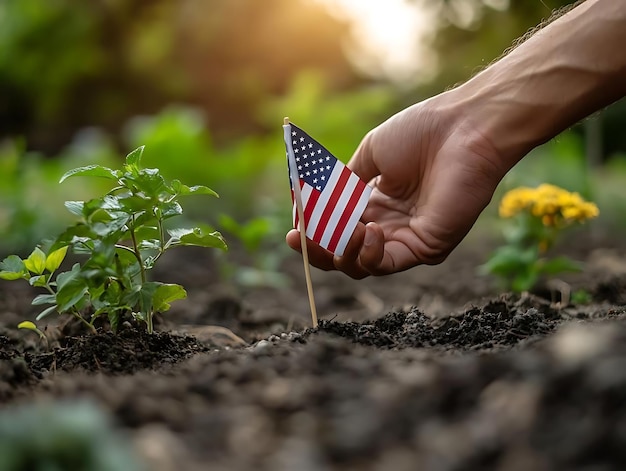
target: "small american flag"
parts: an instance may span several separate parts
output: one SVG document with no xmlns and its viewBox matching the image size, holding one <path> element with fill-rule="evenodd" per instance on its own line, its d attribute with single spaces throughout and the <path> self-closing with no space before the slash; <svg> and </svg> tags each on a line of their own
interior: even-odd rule
<svg viewBox="0 0 626 471">
<path fill-rule="evenodd" d="M 295 202 L 293 182 L 297 175 L 301 190 L 306 236 L 324 248 L 337 255 L 342 255 L 355 228 L 366 207 L 372 189 L 320 144 L 296 126 L 290 123 L 283 126 L 292 193 L 294 228 L 299 229 L 299 221 Z"/>
</svg>

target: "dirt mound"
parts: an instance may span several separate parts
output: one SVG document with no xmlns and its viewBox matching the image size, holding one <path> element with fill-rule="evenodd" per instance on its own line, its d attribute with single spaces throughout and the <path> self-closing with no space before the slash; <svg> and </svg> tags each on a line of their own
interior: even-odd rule
<svg viewBox="0 0 626 471">
<path fill-rule="evenodd" d="M 34 354 L 25 353 L 25 358 L 32 370 L 36 372 L 55 370 L 67 371 L 82 370 L 93 372 L 101 372 L 111 374 L 131 374 L 138 371 L 158 368 L 176 363 L 189 357 L 194 354 L 206 350 L 194 337 L 175 335 L 165 332 L 157 332 L 153 334 L 149 334 L 144 331 L 132 329 L 122 330 L 118 335 L 108 332 L 80 337 L 66 337 L 61 343 L 61 347 L 57 348 L 50 352 Z"/>
<path fill-rule="evenodd" d="M 482 350 L 492 348 L 509 347 L 523 341 L 529 341 L 544 336 L 553 330 L 562 320 L 562 316 L 548 303 L 539 298 L 531 296 L 518 297 L 504 296 L 499 299 L 491 300 L 481 307 L 472 307 L 459 314 L 438 319 L 434 319 L 414 308 L 407 312 L 402 311 L 390 313 L 370 323 L 321 321 L 319 326 L 319 330 L 350 339 L 357 343 L 384 348 L 425 348 Z"/>
</svg>

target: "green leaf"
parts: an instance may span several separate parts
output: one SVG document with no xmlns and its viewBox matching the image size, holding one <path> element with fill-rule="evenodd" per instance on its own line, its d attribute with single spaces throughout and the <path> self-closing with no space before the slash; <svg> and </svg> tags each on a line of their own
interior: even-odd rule
<svg viewBox="0 0 626 471">
<path fill-rule="evenodd" d="M 118 312 L 122 309 L 112 309 L 107 312 L 107 315 L 111 329 L 114 333 L 116 333 L 118 329 L 120 317 L 120 312 Z"/>
<path fill-rule="evenodd" d="M 159 239 L 159 229 L 155 226 L 141 225 L 135 229 L 135 235 L 138 240 L 142 240 Z"/>
<path fill-rule="evenodd" d="M 53 294 L 41 294 L 37 296 L 36 296 L 31 303 L 33 305 L 52 304 L 56 302 L 56 296 Z"/>
<path fill-rule="evenodd" d="M 107 167 L 102 166 L 98 165 L 89 165 L 91 166 L 86 166 L 72 169 L 66 172 L 61 178 L 59 182 L 60 184 L 68 178 L 75 176 L 89 176 L 100 177 L 115 180 L 119 179 L 119 171 L 113 170 Z"/>
<path fill-rule="evenodd" d="M 46 256 L 44 252 L 37 246 L 25 261 L 24 259 L 24 263 L 27 269 L 31 272 L 39 275 L 43 273 L 45 269 L 46 265 Z"/>
<path fill-rule="evenodd" d="M 43 311 L 37 315 L 36 320 L 40 320 L 46 317 L 57 310 L 58 306 L 56 304 L 47 308 Z"/>
<path fill-rule="evenodd" d="M 167 219 L 176 216 L 180 215 L 184 212 L 181 206 L 178 202 L 173 201 L 168 203 L 163 204 L 162 209 L 162 215 L 163 219 Z"/>
<path fill-rule="evenodd" d="M 528 249 L 520 249 L 517 247 L 508 245 L 498 248 L 492 255 L 486 263 L 480 266 L 481 273 L 488 273 L 503 276 L 512 276 L 521 271 L 526 271 L 526 269 L 536 261 L 537 253 L 536 249 L 532 248 Z"/>
<path fill-rule="evenodd" d="M 539 267 L 539 271 L 541 274 L 554 275 L 566 272 L 578 272 L 582 271 L 584 265 L 580 262 L 575 261 L 563 256 L 559 256 L 549 260 L 541 260 Z"/>
<path fill-rule="evenodd" d="M 138 301 L 141 312 L 146 316 L 150 315 L 153 309 L 152 300 L 155 292 L 160 283 L 156 282 L 146 282 L 141 285 L 138 293 L 139 295 Z"/>
<path fill-rule="evenodd" d="M 220 196 L 213 190 L 206 186 L 200 185 L 192 186 L 190 187 L 181 183 L 179 180 L 174 180 L 171 182 L 171 186 L 174 192 L 182 196 L 198 194 L 204 194 L 216 197 Z"/>
<path fill-rule="evenodd" d="M 122 209 L 129 214 L 152 210 L 154 203 L 152 199 L 145 196 L 139 195 L 131 195 L 129 196 L 121 196 L 118 198 L 121 208 Z"/>
<path fill-rule="evenodd" d="M 160 240 L 156 239 L 149 239 L 147 240 L 143 240 L 138 244 L 140 250 L 160 250 L 161 246 L 161 244 Z"/>
<path fill-rule="evenodd" d="M 238 237 L 250 253 L 256 253 L 260 248 L 263 241 L 269 234 L 271 227 L 271 222 L 266 218 L 260 217 L 252 219 L 244 224 L 240 224 L 230 216 L 222 214 L 219 218 L 219 223 L 227 231 Z"/>
<path fill-rule="evenodd" d="M 16 326 L 20 329 L 25 329 L 30 330 L 37 333 L 41 338 L 45 339 L 45 336 L 41 330 L 37 328 L 37 327 L 33 322 L 29 321 L 24 321 L 20 323 Z"/>
<path fill-rule="evenodd" d="M 49 275 L 34 275 L 36 276 L 32 276 L 29 280 L 30 285 L 36 287 L 45 287 L 47 283 Z"/>
<path fill-rule="evenodd" d="M 58 310 L 63 313 L 79 303 L 87 293 L 87 287 L 82 279 L 79 278 L 75 278 L 65 284 L 64 288 L 58 290 L 56 298 L 58 305 Z"/>
<path fill-rule="evenodd" d="M 69 246 L 65 246 L 53 251 L 47 255 L 45 265 L 46 270 L 52 273 L 59 268 L 65 257 L 67 253 L 68 247 Z"/>
<path fill-rule="evenodd" d="M 155 200 L 158 200 L 160 195 L 167 190 L 164 178 L 159 174 L 158 169 L 141 169 L 137 175 L 127 176 L 123 179 L 126 185 L 130 188 L 136 188 L 132 193 L 142 192 L 147 196 Z"/>
<path fill-rule="evenodd" d="M 197 227 L 192 229 L 186 229 L 182 228 L 167 230 L 171 238 L 166 244 L 166 248 L 177 245 L 198 246 L 210 248 L 218 248 L 224 250 L 228 248 L 222 236 L 218 231 L 206 232 L 204 228 Z"/>
<path fill-rule="evenodd" d="M 28 277 L 28 273 L 25 265 L 23 260 L 16 255 L 10 255 L 1 262 L 0 263 L 0 279 L 10 280 L 14 280 Z"/>
<path fill-rule="evenodd" d="M 23 321 L 19 323 L 17 327 L 21 329 L 27 329 L 35 331 L 38 330 L 36 326 L 33 322 L 29 321 Z"/>
<path fill-rule="evenodd" d="M 152 304 L 155 312 L 164 312 L 170 309 L 170 303 L 173 301 L 186 298 L 187 294 L 183 287 L 177 284 L 160 284 L 156 289 L 152 297 Z"/>
<path fill-rule="evenodd" d="M 80 266 L 78 263 L 73 266 L 71 271 L 61 273 L 56 277 L 57 287 L 56 299 L 59 312 L 64 312 L 79 302 L 87 292 L 87 287 L 85 282 L 80 276 Z"/>
<path fill-rule="evenodd" d="M 522 292 L 531 290 L 535 285 L 539 278 L 537 271 L 532 270 L 525 273 L 520 274 L 514 278 L 511 284 L 511 289 L 516 292 Z"/>
<path fill-rule="evenodd" d="M 77 216 L 78 216 L 82 217 L 83 215 L 84 201 L 66 201 L 65 200 L 64 205 L 68 210 L 71 213 Z"/>
<path fill-rule="evenodd" d="M 64 232 L 60 234 L 51 246 L 50 250 L 56 250 L 62 247 L 70 245 L 74 246 L 82 241 L 85 243 L 93 237 L 93 233 L 89 226 L 83 223 L 79 223 L 72 226 L 67 227 Z"/>
<path fill-rule="evenodd" d="M 130 216 L 124 213 L 116 213 L 112 219 L 105 221 L 92 223 L 91 227 L 95 235 L 99 236 L 100 238 L 104 238 L 114 236 L 119 239 L 124 231 L 125 232 L 130 221 Z M 119 232 L 117 236 L 114 235 Z"/>
<path fill-rule="evenodd" d="M 141 146 L 129 153 L 126 157 L 126 165 L 130 169 L 139 170 L 140 165 L 145 146 Z"/>
</svg>

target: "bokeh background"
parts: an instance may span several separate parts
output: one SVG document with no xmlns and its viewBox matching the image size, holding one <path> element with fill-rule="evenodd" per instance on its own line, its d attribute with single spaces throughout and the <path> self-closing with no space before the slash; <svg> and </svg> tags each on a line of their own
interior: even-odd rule
<svg viewBox="0 0 626 471">
<path fill-rule="evenodd" d="M 0 0 L 0 250 L 1 254 L 26 253 L 43 238 L 55 234 L 72 219 L 62 201 L 96 197 L 107 188 L 107 182 L 76 178 L 58 185 L 60 175 L 78 165 L 101 164 L 116 168 L 133 148 L 145 144 L 144 163 L 186 183 L 208 185 L 220 194 L 220 200 L 189 199 L 184 217 L 205 222 L 222 231 L 230 244 L 244 248 L 250 259 L 240 262 L 268 273 L 276 270 L 287 251 L 282 238 L 289 227 L 290 202 L 281 125 L 285 114 L 346 162 L 366 132 L 395 112 L 465 80 L 499 56 L 513 41 L 569 1 L 549 0 L 149 0 Z M 599 203 L 602 227 L 624 229 L 626 198 L 619 196 L 626 178 L 626 105 L 620 101 L 534 151 L 501 185 L 500 192 L 519 184 L 555 183 Z M 488 230 L 496 217 L 496 203 L 480 219 L 475 231 Z"/>
</svg>

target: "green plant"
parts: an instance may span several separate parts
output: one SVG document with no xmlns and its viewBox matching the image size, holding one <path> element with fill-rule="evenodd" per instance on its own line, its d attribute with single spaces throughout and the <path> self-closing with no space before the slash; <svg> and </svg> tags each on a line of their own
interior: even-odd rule
<svg viewBox="0 0 626 471">
<path fill-rule="evenodd" d="M 17 327 L 20 329 L 30 330 L 38 335 L 40 339 L 44 341 L 47 347 L 49 347 L 49 343 L 47 338 L 43 332 L 31 321 L 23 321 L 19 323 Z"/>
<path fill-rule="evenodd" d="M 535 286 L 542 275 L 552 276 L 563 272 L 578 271 L 583 267 L 580 263 L 563 256 L 548 258 L 548 251 L 555 243 L 562 232 L 576 223 L 582 223 L 599 214 L 597 206 L 582 199 L 579 194 L 569 192 L 554 185 L 542 184 L 536 188 L 518 187 L 506 193 L 500 203 L 499 214 L 507 223 L 504 231 L 505 243 L 494 252 L 486 263 L 479 268 L 482 272 L 498 276 L 503 282 L 505 288 L 518 292 L 530 290 Z"/>
<path fill-rule="evenodd" d="M 584 289 L 578 289 L 572 293 L 571 298 L 571 302 L 574 304 L 590 304 L 593 300 L 593 295 Z"/>
<path fill-rule="evenodd" d="M 234 265 L 228 261 L 221 259 L 221 269 L 223 277 L 233 277 L 238 284 L 245 286 L 270 286 L 278 288 L 289 286 L 290 279 L 279 271 L 279 265 L 286 255 L 282 232 L 278 238 L 277 228 L 282 228 L 286 226 L 276 221 L 277 214 L 274 218 L 270 216 L 253 218 L 244 223 L 240 223 L 228 215 L 222 214 L 219 218 L 220 227 L 226 232 L 234 236 L 242 246 L 252 266 L 245 266 L 241 264 Z M 280 238 L 280 246 L 274 243 Z"/>
<path fill-rule="evenodd" d="M 44 288 L 47 292 L 34 298 L 33 305 L 50 305 L 36 317 L 38 321 L 54 311 L 71 314 L 93 330 L 95 320 L 102 315 L 107 315 L 112 329 L 116 330 L 122 316 L 128 314 L 145 323 L 149 332 L 153 332 L 153 317 L 155 313 L 168 311 L 171 301 L 184 298 L 187 294 L 181 285 L 149 281 L 147 274 L 163 254 L 171 248 L 190 245 L 226 249 L 226 245 L 220 233 L 201 226 L 190 228 L 165 228 L 165 221 L 182 214 L 183 210 L 178 200 L 180 196 L 199 194 L 217 196 L 216 192 L 205 186 L 188 186 L 175 179 L 168 184 L 157 169 L 141 168 L 141 159 L 144 148 L 140 147 L 129 154 L 121 171 L 95 165 L 71 169 L 62 176 L 60 183 L 71 177 L 88 176 L 105 178 L 115 182 L 115 186 L 102 197 L 85 201 L 68 201 L 64 204 L 71 213 L 82 218 L 79 222 L 69 227 L 54 241 L 46 246 L 38 247 L 25 260 L 13 254 L 0 263 L 0 277 L 8 280 L 27 279 L 32 286 Z M 65 258 L 68 246 L 75 254 L 89 257 L 82 264 L 75 263 L 70 270 L 54 275 Z"/>
<path fill-rule="evenodd" d="M 86 401 L 72 402 L 55 402 L 40 404 L 25 404 L 19 407 L 7 408 L 0 413 L 0 468 L 4 471 L 60 471 L 64 470 L 81 471 L 136 471 L 143 469 L 121 431 L 115 429 L 109 419 L 97 405 Z"/>
</svg>

